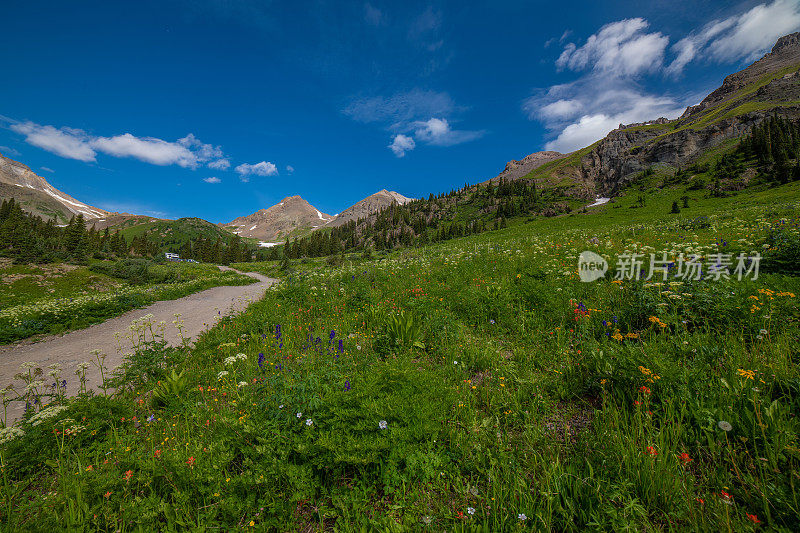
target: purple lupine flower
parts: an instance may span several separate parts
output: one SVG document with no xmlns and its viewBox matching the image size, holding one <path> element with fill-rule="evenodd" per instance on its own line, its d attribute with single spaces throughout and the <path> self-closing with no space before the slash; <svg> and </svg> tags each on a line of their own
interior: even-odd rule
<svg viewBox="0 0 800 533">
<path fill-rule="evenodd" d="M 338 346 L 338 351 L 340 354 L 344 353 L 343 339 L 339 339 Z"/>
<path fill-rule="evenodd" d="M 276 325 L 276 330 L 275 337 L 276 339 L 280 339 L 282 335 L 281 329 L 281 325 L 279 324 Z"/>
<path fill-rule="evenodd" d="M 333 340 L 335 336 L 335 330 L 331 330 L 329 337 L 330 340 Z"/>
<path fill-rule="evenodd" d="M 281 363 L 277 363 L 275 366 L 275 369 L 279 371 L 283 368 L 282 367 Z"/>
<path fill-rule="evenodd" d="M 67 384 L 67 381 L 66 380 L 62 380 L 61 385 L 62 388 L 66 388 Z"/>
<path fill-rule="evenodd" d="M 263 368 L 262 367 L 265 357 L 263 353 L 259 353 L 258 360 L 258 364 L 259 368 Z"/>
<path fill-rule="evenodd" d="M 350 380 L 346 380 L 344 384 L 344 387 L 345 391 L 350 391 L 351 389 L 351 385 L 349 381 Z"/>
</svg>

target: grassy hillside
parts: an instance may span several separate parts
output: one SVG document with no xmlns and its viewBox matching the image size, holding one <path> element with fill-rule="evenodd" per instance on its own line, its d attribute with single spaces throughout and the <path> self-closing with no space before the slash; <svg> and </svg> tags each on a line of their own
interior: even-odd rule
<svg viewBox="0 0 800 533">
<path fill-rule="evenodd" d="M 216 225 L 199 218 L 181 218 L 176 220 L 160 220 L 127 226 L 123 226 L 121 230 L 122 235 L 129 241 L 136 237 L 146 236 L 149 241 L 155 242 L 159 249 L 166 251 L 178 252 L 187 241 L 192 241 L 203 238 L 214 241 L 218 238 L 225 242 L 233 235 Z"/>
<path fill-rule="evenodd" d="M 509 228 L 330 268 L 325 261 L 295 262 L 292 274 L 241 315 L 223 320 L 189 351 L 144 345 L 131 359 L 168 386 L 128 375 L 132 388 L 115 398 L 85 397 L 68 402 L 66 410 L 36 426 L 27 423 L 4 446 L 12 527 L 131 529 L 138 527 L 285 530 L 428 530 L 432 531 L 601 530 L 797 530 L 800 506 L 794 473 L 800 469 L 800 396 L 797 360 L 800 278 L 781 273 L 785 260 L 800 254 L 800 191 L 794 183 L 750 191 L 736 198 L 689 197 L 690 207 L 670 215 L 672 200 L 685 192 L 675 187 L 649 192 L 644 208 L 634 192 L 588 212 L 512 224 Z M 759 279 L 639 280 L 580 282 L 576 271 L 578 254 L 588 248 L 615 262 L 622 252 L 696 254 L 713 263 L 712 253 L 764 253 Z M 53 432 L 66 427 L 69 437 Z"/>
</svg>

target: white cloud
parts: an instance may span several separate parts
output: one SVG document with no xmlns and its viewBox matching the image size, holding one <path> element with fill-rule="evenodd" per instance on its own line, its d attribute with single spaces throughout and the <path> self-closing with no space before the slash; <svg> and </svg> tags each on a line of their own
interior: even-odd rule
<svg viewBox="0 0 800 533">
<path fill-rule="evenodd" d="M 207 165 L 209 168 L 219 170 L 226 170 L 230 168 L 231 164 L 229 160 L 224 158 L 209 162 Z"/>
<path fill-rule="evenodd" d="M 15 132 L 24 135 L 27 143 L 51 152 L 63 157 L 88 162 L 96 162 L 96 151 L 90 146 L 88 136 L 81 130 L 63 127 L 59 129 L 48 125 L 41 125 L 27 121 L 23 122 L 10 124 L 10 129 Z"/>
<path fill-rule="evenodd" d="M 216 177 L 208 177 L 203 179 L 204 182 L 212 184 L 216 184 L 221 182 L 221 179 L 220 179 Z"/>
<path fill-rule="evenodd" d="M 286 168 L 287 173 L 292 174 L 293 174 L 295 170 L 293 166 L 289 165 L 287 165 Z"/>
<path fill-rule="evenodd" d="M 235 167 L 235 171 L 240 174 L 240 179 L 245 182 L 249 182 L 249 175 L 266 176 L 278 175 L 278 171 L 276 165 L 270 162 L 263 161 L 255 164 L 248 164 L 244 163 Z"/>
<path fill-rule="evenodd" d="M 678 75 L 691 62 L 699 59 L 720 62 L 757 59 L 781 36 L 800 28 L 800 0 L 776 0 L 755 6 L 748 11 L 725 19 L 713 21 L 676 42 L 670 49 L 672 61 L 664 68 L 665 51 L 670 39 L 658 32 L 648 32 L 649 23 L 641 18 L 626 19 L 605 25 L 581 46 L 571 43 L 566 44 L 556 62 L 557 68 L 586 72 L 575 81 L 537 91 L 522 103 L 522 109 L 530 119 L 542 121 L 555 137 L 545 144 L 546 148 L 566 152 L 585 147 L 602 138 L 620 124 L 643 122 L 661 117 L 677 118 L 687 106 L 703 99 L 697 94 L 677 96 L 651 94 L 641 89 L 635 80 L 647 74 Z"/>
<path fill-rule="evenodd" d="M 191 150 L 195 155 L 198 161 L 203 162 L 223 158 L 224 154 L 221 147 L 203 143 L 190 132 L 187 136 L 178 140 L 179 144 Z"/>
<path fill-rule="evenodd" d="M 218 159 L 224 156 L 221 147 L 203 143 L 191 133 L 175 142 L 167 141 L 152 137 L 137 137 L 129 133 L 108 137 L 91 136 L 82 130 L 65 127 L 59 128 L 49 125 L 40 125 L 29 121 L 23 122 L 12 121 L 10 129 L 25 136 L 25 141 L 31 145 L 39 147 L 63 157 L 88 162 L 95 162 L 98 151 L 116 157 L 132 157 L 151 164 L 162 165 L 176 164 L 182 167 L 195 169 L 201 164 L 216 158 L 208 165 L 218 169 L 227 169 L 231 164 L 225 159 Z"/>
<path fill-rule="evenodd" d="M 574 116 L 583 108 L 583 104 L 579 101 L 574 99 L 560 99 L 545 105 L 538 109 L 538 111 L 545 119 L 562 119 Z"/>
<path fill-rule="evenodd" d="M 661 66 L 669 38 L 659 33 L 643 33 L 649 24 L 642 18 L 620 20 L 603 26 L 598 33 L 589 37 L 584 45 L 580 47 L 570 42 L 564 49 L 555 64 L 561 69 L 566 68 L 576 71 L 585 70 L 590 67 L 595 71 L 609 73 L 616 76 L 632 76 L 657 69 Z"/>
<path fill-rule="evenodd" d="M 398 158 L 404 157 L 405 153 L 414 149 L 416 145 L 415 141 L 410 137 L 402 134 L 398 134 L 394 136 L 392 143 L 388 146 Z"/>
<path fill-rule="evenodd" d="M 446 119 L 432 118 L 427 121 L 419 121 L 415 122 L 415 137 L 419 140 L 432 145 L 441 146 L 451 146 L 474 140 L 482 136 L 486 132 L 480 131 L 452 130 Z"/>
<path fill-rule="evenodd" d="M 754 61 L 768 51 L 779 37 L 800 29 L 800 3 L 796 0 L 776 0 L 769 4 L 759 4 L 745 13 L 709 23 L 698 32 L 693 33 L 677 42 L 671 49 L 677 56 L 665 71 L 669 74 L 679 74 L 688 63 L 696 59 L 706 59 L 721 63 L 740 61 Z"/>
<path fill-rule="evenodd" d="M 43 166 L 42 165 L 41 170 L 51 173 L 53 173 L 56 171 L 48 167 Z"/>
<path fill-rule="evenodd" d="M 97 150 L 116 157 L 132 157 L 153 164 L 162 166 L 176 164 L 185 168 L 196 168 L 198 164 L 198 156 L 181 143 L 177 142 L 170 142 L 150 137 L 140 138 L 128 133 L 111 137 L 99 137 L 91 141 L 91 146 Z"/>
<path fill-rule="evenodd" d="M 755 7 L 738 18 L 731 32 L 716 40 L 709 45 L 709 51 L 713 59 L 721 62 L 739 60 L 737 59 L 755 60 L 772 46 L 779 37 L 796 30 L 800 27 L 800 3 L 795 0 L 776 0 L 771 5 L 763 4 Z"/>
<path fill-rule="evenodd" d="M 643 122 L 661 117 L 676 118 L 684 111 L 685 106 L 677 102 L 673 98 L 654 96 L 628 88 L 622 89 L 609 88 L 600 94 L 594 94 L 595 100 L 594 105 L 587 106 L 592 112 L 574 117 L 567 123 L 550 124 L 553 128 L 562 130 L 557 138 L 547 143 L 545 149 L 568 152 L 585 147 L 602 138 L 621 124 L 626 124 Z"/>
</svg>

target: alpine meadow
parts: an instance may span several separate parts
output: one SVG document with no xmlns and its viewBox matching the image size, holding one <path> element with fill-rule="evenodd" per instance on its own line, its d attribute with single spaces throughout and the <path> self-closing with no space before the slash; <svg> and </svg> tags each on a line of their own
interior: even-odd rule
<svg viewBox="0 0 800 533">
<path fill-rule="evenodd" d="M 19 26 L 0 38 L 0 58 L 9 65 L 0 92 L 0 531 L 435 531 L 460 532 L 575 531 L 799 531 L 800 512 L 800 1 L 784 0 L 641 6 L 636 2 L 498 3 L 320 3 L 316 8 L 242 0 L 70 7 L 40 0 L 9 9 Z M 35 27 L 42 41 L 19 45 Z M 34 64 L 54 74 L 40 79 Z"/>
</svg>

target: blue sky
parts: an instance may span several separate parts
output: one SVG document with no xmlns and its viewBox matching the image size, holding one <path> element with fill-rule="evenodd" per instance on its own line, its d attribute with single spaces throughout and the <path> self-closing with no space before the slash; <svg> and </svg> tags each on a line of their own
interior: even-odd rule
<svg viewBox="0 0 800 533">
<path fill-rule="evenodd" d="M 331 215 L 383 187 L 415 198 L 487 179 L 502 171 L 506 162 L 546 148 L 567 152 L 594 142 L 619 124 L 677 115 L 721 84 L 723 78 L 761 56 L 779 36 L 800 29 L 800 0 L 685 2 L 680 1 L 438 2 L 278 2 L 239 0 L 170 0 L 126 2 L 72 2 L 31 0 L 4 5 L 4 28 L 0 35 L 0 153 L 25 163 L 57 187 L 83 201 L 110 210 L 169 217 L 196 216 L 222 223 L 298 194 Z"/>
</svg>

